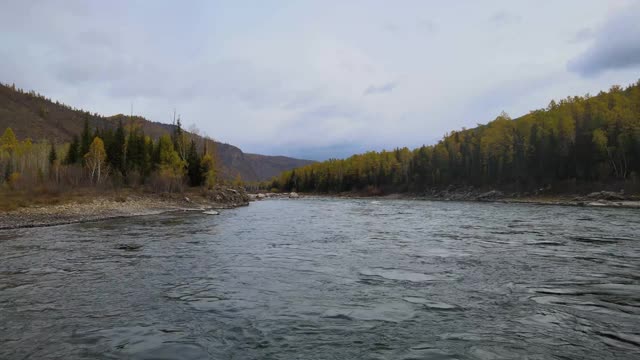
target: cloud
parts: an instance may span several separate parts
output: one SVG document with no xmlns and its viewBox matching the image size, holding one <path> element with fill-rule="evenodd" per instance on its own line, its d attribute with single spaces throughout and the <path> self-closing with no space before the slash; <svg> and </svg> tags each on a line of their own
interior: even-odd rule
<svg viewBox="0 0 640 360">
<path fill-rule="evenodd" d="M 391 92 L 396 88 L 397 84 L 396 82 L 390 82 L 377 86 L 371 85 L 362 93 L 365 95 L 369 95 L 387 93 Z"/>
<path fill-rule="evenodd" d="M 441 3 L 418 1 L 404 7 L 385 2 L 366 2 L 367 11 L 362 11 L 363 2 L 288 2 L 286 6 L 275 6 L 270 2 L 257 2 L 249 7 L 230 2 L 195 1 L 186 7 L 172 1 L 150 6 L 148 2 L 117 0 L 107 2 L 67 1 L 9 1 L 0 13 L 0 81 L 35 90 L 70 105 L 107 115 L 129 111 L 132 102 L 136 113 L 155 121 L 167 121 L 175 107 L 186 125 L 194 123 L 202 132 L 251 152 L 321 158 L 343 156 L 360 151 L 432 143 L 448 130 L 488 121 L 504 108 L 515 116 L 553 98 L 605 89 L 620 79 L 638 76 L 622 71 L 604 79 L 586 78 L 567 73 L 565 65 L 578 48 L 590 46 L 600 37 L 597 31 L 591 39 L 580 28 L 597 29 L 605 20 L 611 5 L 601 1 L 567 0 L 554 5 L 553 13 L 533 2 L 492 3 L 465 1 L 464 12 Z M 579 32 L 580 43 L 566 43 Z M 526 20 L 545 19 L 545 26 Z M 542 79 L 533 86 L 527 79 Z"/>
<path fill-rule="evenodd" d="M 429 19 L 419 19 L 417 23 L 418 27 L 425 30 L 426 32 L 431 33 L 435 33 L 438 29 L 438 27 L 435 22 Z"/>
<path fill-rule="evenodd" d="M 584 28 L 575 33 L 575 34 L 569 41 L 569 43 L 579 43 L 584 42 L 590 40 L 594 38 L 595 34 L 594 30 L 591 28 Z"/>
<path fill-rule="evenodd" d="M 569 71 L 579 74 L 585 77 L 592 77 L 608 70 L 615 70 L 632 68 L 640 65 L 640 13 L 640 4 L 636 4 L 623 10 L 609 20 L 605 24 L 595 35 L 595 39 L 589 48 L 581 54 L 568 62 L 567 67 Z"/>
<path fill-rule="evenodd" d="M 489 21 L 497 25 L 507 25 L 521 22 L 522 20 L 521 16 L 504 11 L 500 11 L 495 13 L 489 17 Z"/>
</svg>

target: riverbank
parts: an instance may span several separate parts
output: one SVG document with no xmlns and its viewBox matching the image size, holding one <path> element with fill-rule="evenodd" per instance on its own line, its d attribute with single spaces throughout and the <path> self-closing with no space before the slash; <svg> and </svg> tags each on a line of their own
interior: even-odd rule
<svg viewBox="0 0 640 360">
<path fill-rule="evenodd" d="M 0 230 L 33 227 L 50 226 L 126 217 L 149 215 L 178 211 L 204 211 L 212 209 L 225 209 L 248 205 L 249 199 L 244 190 L 224 187 L 218 187 L 208 191 L 193 190 L 178 194 L 159 194 L 130 191 L 122 191 L 69 196 L 67 200 L 57 204 L 51 204 L 20 207 L 12 210 L 0 212 Z"/>
<path fill-rule="evenodd" d="M 483 191 L 463 190 L 457 190 L 436 190 L 424 193 L 409 193 L 373 194 L 365 192 L 347 192 L 330 194 L 312 193 L 265 193 L 249 195 L 252 201 L 267 199 L 310 197 L 364 198 L 440 201 L 487 202 L 500 203 L 514 203 L 548 205 L 595 207 L 640 208 L 640 195 L 627 195 L 622 192 L 601 191 L 589 193 L 585 195 L 541 193 L 537 194 L 506 193 L 496 190 Z"/>
</svg>

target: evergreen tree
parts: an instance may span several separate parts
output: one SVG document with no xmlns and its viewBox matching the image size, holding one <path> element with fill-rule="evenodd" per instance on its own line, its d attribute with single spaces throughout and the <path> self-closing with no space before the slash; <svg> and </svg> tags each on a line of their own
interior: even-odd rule
<svg viewBox="0 0 640 360">
<path fill-rule="evenodd" d="M 83 158 L 86 153 L 88 153 L 92 140 L 92 136 L 90 132 L 89 123 L 89 119 L 87 118 L 89 117 L 85 118 L 84 126 L 81 134 L 80 153 L 79 155 Z"/>
<path fill-rule="evenodd" d="M 125 155 L 126 137 L 122 121 L 120 121 L 116 130 L 112 136 L 110 132 L 103 133 L 103 138 L 106 144 L 107 159 L 112 168 L 124 175 L 126 172 Z"/>
<path fill-rule="evenodd" d="M 78 163 L 80 147 L 79 139 L 77 135 L 74 135 L 71 143 L 70 143 L 66 158 L 65 159 L 65 163 L 70 165 Z"/>
<path fill-rule="evenodd" d="M 52 166 L 57 159 L 57 154 L 54 143 L 52 141 L 51 144 L 50 149 L 48 157 L 49 163 Z"/>
<path fill-rule="evenodd" d="M 200 156 L 197 151 L 196 143 L 192 140 L 190 144 L 189 149 L 187 155 L 187 161 L 188 165 L 187 173 L 189 178 L 189 182 L 191 186 L 200 186 L 202 183 L 202 175 L 201 160 Z"/>
</svg>

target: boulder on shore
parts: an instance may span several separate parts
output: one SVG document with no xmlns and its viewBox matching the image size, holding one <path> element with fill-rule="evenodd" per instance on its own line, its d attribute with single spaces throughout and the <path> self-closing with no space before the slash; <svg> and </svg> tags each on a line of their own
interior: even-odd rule
<svg viewBox="0 0 640 360">
<path fill-rule="evenodd" d="M 589 199 L 598 200 L 619 201 L 626 200 L 626 198 L 623 193 L 618 193 L 610 191 L 602 191 L 598 192 L 593 192 L 585 196 Z"/>
<path fill-rule="evenodd" d="M 299 194 L 295 192 L 291 192 L 289 195 L 289 198 L 299 198 Z"/>
<path fill-rule="evenodd" d="M 483 200 L 488 201 L 493 200 L 504 197 L 504 194 L 500 191 L 496 190 L 492 190 L 481 194 L 477 196 L 476 200 L 483 201 Z"/>
</svg>

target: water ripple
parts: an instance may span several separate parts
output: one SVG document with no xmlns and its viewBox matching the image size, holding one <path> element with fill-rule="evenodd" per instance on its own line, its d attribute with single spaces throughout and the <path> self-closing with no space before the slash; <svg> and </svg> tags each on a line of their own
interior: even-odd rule
<svg viewBox="0 0 640 360">
<path fill-rule="evenodd" d="M 215 217 L 195 213 L 160 215 L 54 227 L 0 231 L 0 359 L 152 359 L 302 359 L 636 359 L 640 353 L 640 219 L 636 210 L 388 200 L 304 199 L 293 201 L 263 201 L 246 208 L 225 211 Z"/>
</svg>

